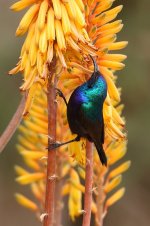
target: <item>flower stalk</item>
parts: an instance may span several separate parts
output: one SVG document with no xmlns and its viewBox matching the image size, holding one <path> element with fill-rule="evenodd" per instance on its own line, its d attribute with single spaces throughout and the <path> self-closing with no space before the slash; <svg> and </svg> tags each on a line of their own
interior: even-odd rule
<svg viewBox="0 0 150 226">
<path fill-rule="evenodd" d="M 91 212 L 92 198 L 92 194 L 93 170 L 93 144 L 91 142 L 87 141 L 86 142 L 86 168 L 85 173 L 86 171 L 85 178 L 85 187 L 84 204 L 84 212 L 85 210 L 83 217 L 83 221 L 82 226 L 90 226 L 91 218 Z"/>
<path fill-rule="evenodd" d="M 62 219 L 63 202 L 61 193 L 63 185 L 64 185 L 62 177 L 62 166 L 63 168 L 61 156 L 59 156 L 59 152 L 57 152 L 56 155 L 56 173 L 57 177 L 55 191 L 55 209 L 54 216 L 55 214 L 54 218 L 55 216 L 54 226 L 56 226 L 61 225 Z"/>
<path fill-rule="evenodd" d="M 48 116 L 48 149 L 47 168 L 46 186 L 45 203 L 45 215 L 44 219 L 43 226 L 52 226 L 54 222 L 54 214 L 55 194 L 56 174 L 56 150 L 53 150 L 49 151 L 50 144 L 56 142 L 56 123 L 57 105 L 55 100 L 56 96 L 56 87 L 57 79 L 55 75 L 56 63 L 56 58 L 54 57 L 52 62 L 49 64 L 47 64 L 48 68 L 48 75 L 47 94 Z"/>
<path fill-rule="evenodd" d="M 101 177 L 98 182 L 97 187 L 97 192 L 96 201 L 96 205 L 99 207 L 96 214 L 95 221 L 95 226 L 103 226 L 103 221 L 104 217 L 103 214 L 104 216 L 103 211 L 103 203 L 105 198 L 104 195 L 104 190 L 103 186 L 104 180 L 103 182 L 103 177 Z"/>
<path fill-rule="evenodd" d="M 25 106 L 26 100 L 26 95 L 27 97 L 26 93 L 22 98 L 20 103 L 15 113 L 12 118 L 7 127 L 3 133 L 0 138 L 0 153 L 2 152 L 9 141 L 15 132 L 18 126 L 19 125 L 22 118 L 22 114 Z"/>
</svg>

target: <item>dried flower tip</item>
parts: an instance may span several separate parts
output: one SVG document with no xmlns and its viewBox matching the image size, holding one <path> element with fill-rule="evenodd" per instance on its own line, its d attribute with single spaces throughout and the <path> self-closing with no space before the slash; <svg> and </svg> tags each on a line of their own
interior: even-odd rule
<svg viewBox="0 0 150 226">
<path fill-rule="evenodd" d="M 86 214 L 86 211 L 84 210 L 79 210 L 79 214 Z"/>
<path fill-rule="evenodd" d="M 58 176 L 54 174 L 55 175 L 50 176 L 49 179 L 50 180 L 52 181 L 58 179 Z"/>
<path fill-rule="evenodd" d="M 45 217 L 49 216 L 48 215 L 47 213 L 44 213 L 40 215 L 40 221 L 43 222 Z"/>
<path fill-rule="evenodd" d="M 39 159 L 41 160 L 45 160 L 49 157 L 46 156 L 44 156 Z"/>
<path fill-rule="evenodd" d="M 93 187 L 91 191 L 92 193 L 96 191 L 97 189 L 97 187 Z"/>
<path fill-rule="evenodd" d="M 91 165 L 91 161 L 87 158 L 86 159 L 86 165 Z"/>
</svg>

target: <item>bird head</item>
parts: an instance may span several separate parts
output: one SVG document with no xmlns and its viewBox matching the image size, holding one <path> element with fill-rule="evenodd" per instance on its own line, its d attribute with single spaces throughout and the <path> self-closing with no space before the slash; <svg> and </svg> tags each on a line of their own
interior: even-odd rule
<svg viewBox="0 0 150 226">
<path fill-rule="evenodd" d="M 92 60 L 94 67 L 94 71 L 91 76 L 89 80 L 88 81 L 88 87 L 91 88 L 92 88 L 97 80 L 97 78 L 102 74 L 100 74 L 96 60 L 90 55 L 90 57 Z"/>
</svg>

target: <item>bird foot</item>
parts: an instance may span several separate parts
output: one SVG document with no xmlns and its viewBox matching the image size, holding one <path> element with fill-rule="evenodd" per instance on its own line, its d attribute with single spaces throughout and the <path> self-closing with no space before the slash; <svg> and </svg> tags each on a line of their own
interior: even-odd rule
<svg viewBox="0 0 150 226">
<path fill-rule="evenodd" d="M 57 148 L 61 146 L 61 143 L 50 143 L 47 149 L 49 150 L 47 151 L 50 151 Z"/>
<path fill-rule="evenodd" d="M 77 136 L 75 139 L 75 141 L 80 141 L 80 136 Z"/>
<path fill-rule="evenodd" d="M 56 97 L 57 95 L 63 99 L 67 107 L 67 103 L 68 104 L 66 99 L 64 95 L 60 89 L 56 88 L 55 88 L 57 92 L 56 93 Z"/>
<path fill-rule="evenodd" d="M 64 96 L 61 90 L 57 88 L 56 89 L 57 93 L 55 94 L 58 95 L 58 96 L 63 98 Z"/>
</svg>

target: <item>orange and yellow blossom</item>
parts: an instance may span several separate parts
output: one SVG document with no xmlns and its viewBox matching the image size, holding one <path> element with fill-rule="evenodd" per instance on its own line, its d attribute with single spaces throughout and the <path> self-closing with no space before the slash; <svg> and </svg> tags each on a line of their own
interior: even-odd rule
<svg viewBox="0 0 150 226">
<path fill-rule="evenodd" d="M 72 55 L 73 50 L 75 55 L 79 53 L 81 59 L 83 54 L 91 53 L 96 55 L 96 48 L 91 43 L 91 41 L 87 33 L 85 28 L 86 24 L 84 14 L 84 6 L 82 1 L 73 1 L 75 0 L 68 1 L 52 0 L 54 1 L 46 0 L 42 0 L 32 1 L 22 0 L 10 6 L 12 10 L 19 11 L 29 6 L 30 7 L 25 14 L 21 20 L 16 32 L 16 36 L 21 36 L 27 33 L 27 35 L 20 54 L 19 61 L 14 69 L 12 69 L 8 74 L 15 74 L 19 72 L 19 71 L 23 73 L 23 78 L 24 82 L 20 89 L 22 91 L 29 90 L 29 99 L 33 99 L 32 98 L 38 83 L 42 85 L 46 84 L 47 76 L 47 66 L 52 60 L 55 55 L 60 62 L 58 73 L 60 73 L 61 69 L 67 68 L 67 61 L 70 61 L 70 54 Z M 26 114 L 30 107 L 31 101 L 28 100 L 28 107 L 27 104 L 24 114 Z"/>
<path fill-rule="evenodd" d="M 124 188 L 120 189 L 107 200 L 107 194 L 117 187 L 121 182 L 121 174 L 129 168 L 131 162 L 127 161 L 111 171 L 110 166 L 114 164 L 122 158 L 126 152 L 126 138 L 123 131 L 125 124 L 124 120 L 121 116 L 123 107 L 120 103 L 120 91 L 116 86 L 116 77 L 114 74 L 116 70 L 121 70 L 125 65 L 121 62 L 126 59 L 125 55 L 112 52 L 113 51 L 123 49 L 128 43 L 124 41 L 116 42 L 117 34 L 123 27 L 121 20 L 112 21 L 117 17 L 118 13 L 122 10 L 122 6 L 118 6 L 110 10 L 114 0 L 69 0 L 22 0 L 12 5 L 11 9 L 18 11 L 30 6 L 23 17 L 16 31 L 16 36 L 21 36 L 27 32 L 27 36 L 23 45 L 18 63 L 15 68 L 10 71 L 10 74 L 15 74 L 20 71 L 23 75 L 23 85 L 20 87 L 21 91 L 29 91 L 28 97 L 24 114 L 30 113 L 28 117 L 24 119 L 23 125 L 20 126 L 20 131 L 18 149 L 31 171 L 27 171 L 18 166 L 15 168 L 18 175 L 17 182 L 21 184 L 30 184 L 31 190 L 39 203 L 35 204 L 30 200 L 19 194 L 16 195 L 18 201 L 41 215 L 44 199 L 46 162 L 47 152 L 45 148 L 47 145 L 47 106 L 46 89 L 48 70 L 48 65 L 55 56 L 57 63 L 55 76 L 58 76 L 58 86 L 65 94 L 67 100 L 73 90 L 88 79 L 93 70 L 92 64 L 89 58 L 89 54 L 97 57 L 97 61 L 99 68 L 107 83 L 108 87 L 108 91 L 106 100 L 104 104 L 105 140 L 104 148 L 108 158 L 108 168 L 101 166 L 95 149 L 94 158 L 93 197 L 92 210 L 95 217 L 96 225 L 99 225 L 100 216 L 104 216 L 107 212 L 108 207 L 121 198 L 124 193 Z M 84 192 L 84 187 L 81 183 L 81 178 L 85 179 L 85 142 L 83 139 L 81 142 L 68 145 L 68 147 L 61 147 L 58 153 L 58 158 L 61 162 L 60 166 L 62 170 L 59 177 L 64 178 L 68 177 L 62 188 L 62 195 L 69 195 L 68 207 L 70 216 L 73 220 L 82 213 L 81 197 Z M 66 105 L 57 97 L 58 106 L 57 123 L 57 140 L 62 141 L 69 140 L 72 136 L 68 127 L 66 116 Z M 101 208 L 98 207 L 101 203 Z"/>
</svg>

